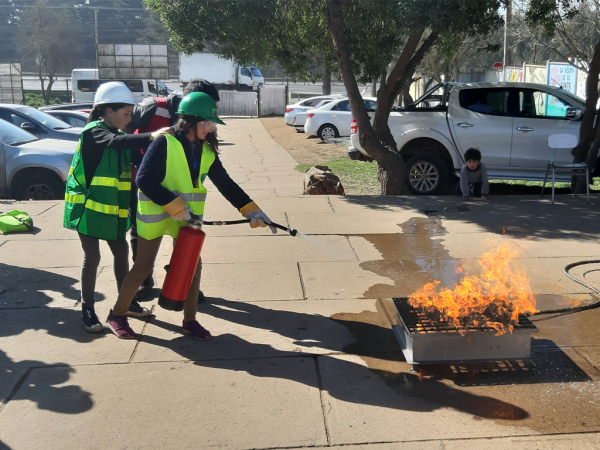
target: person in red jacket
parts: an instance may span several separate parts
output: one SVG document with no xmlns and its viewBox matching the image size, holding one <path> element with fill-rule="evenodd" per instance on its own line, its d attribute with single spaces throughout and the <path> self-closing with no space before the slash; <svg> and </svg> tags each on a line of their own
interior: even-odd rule
<svg viewBox="0 0 600 450">
<path fill-rule="evenodd" d="M 176 112 L 183 97 L 176 94 L 171 94 L 166 97 L 150 97 L 134 107 L 131 117 L 131 122 L 123 131 L 129 134 L 149 133 L 168 127 L 174 126 L 179 119 Z M 136 214 L 138 199 L 138 188 L 135 183 L 137 171 L 137 167 L 133 166 L 129 215 L 132 223 L 130 240 L 133 261 L 135 262 L 137 250 L 137 239 Z M 211 83 L 205 80 L 197 78 L 186 85 L 183 92 L 184 96 L 194 92 L 202 92 L 207 94 L 216 102 L 220 101 L 219 93 Z M 155 284 L 153 274 L 151 274 L 140 287 L 136 296 L 136 300 L 142 299 L 148 296 Z M 204 295 L 200 289 L 198 302 L 204 301 Z M 137 151 L 143 156 L 144 150 L 138 149 L 131 152 Z"/>
</svg>

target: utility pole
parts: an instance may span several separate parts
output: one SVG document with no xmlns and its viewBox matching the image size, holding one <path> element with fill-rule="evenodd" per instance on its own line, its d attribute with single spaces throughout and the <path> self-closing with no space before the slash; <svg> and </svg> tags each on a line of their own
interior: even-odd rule
<svg viewBox="0 0 600 450">
<path fill-rule="evenodd" d="M 96 54 L 96 61 L 98 61 L 98 52 L 97 48 L 98 44 L 98 20 L 97 22 L 98 16 L 98 8 L 94 8 L 95 28 L 95 34 Z"/>
<path fill-rule="evenodd" d="M 511 60 L 510 41 L 509 43 L 508 29 L 510 26 L 512 15 L 512 0 L 505 0 L 505 16 L 504 39 L 504 54 L 503 61 L 504 67 L 511 66 L 512 61 Z"/>
</svg>

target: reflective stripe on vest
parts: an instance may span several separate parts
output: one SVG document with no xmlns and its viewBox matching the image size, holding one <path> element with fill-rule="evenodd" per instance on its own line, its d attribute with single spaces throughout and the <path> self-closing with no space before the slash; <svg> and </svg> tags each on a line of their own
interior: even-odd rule
<svg viewBox="0 0 600 450">
<path fill-rule="evenodd" d="M 161 185 L 173 193 L 176 197 L 181 197 L 194 214 L 202 217 L 207 193 L 206 189 L 202 183 L 215 159 L 215 155 L 206 142 L 203 146 L 198 183 L 197 188 L 193 185 L 187 160 L 183 147 L 176 137 L 167 135 L 167 150 L 166 175 Z M 164 235 L 169 235 L 176 238 L 180 227 L 188 225 L 185 221 L 176 221 L 160 206 L 151 201 L 143 192 L 138 191 L 138 207 L 136 215 L 138 235 L 148 240 L 155 239 Z"/>
<path fill-rule="evenodd" d="M 105 240 L 125 239 L 125 235 L 130 225 L 128 214 L 131 187 L 130 150 L 124 150 L 104 149 L 102 157 L 88 186 L 85 177 L 84 161 L 81 154 L 84 133 L 90 133 L 92 128 L 99 127 L 109 129 L 103 122 L 92 122 L 83 129 L 67 178 L 65 198 L 64 227 L 77 230 L 83 234 Z"/>
</svg>

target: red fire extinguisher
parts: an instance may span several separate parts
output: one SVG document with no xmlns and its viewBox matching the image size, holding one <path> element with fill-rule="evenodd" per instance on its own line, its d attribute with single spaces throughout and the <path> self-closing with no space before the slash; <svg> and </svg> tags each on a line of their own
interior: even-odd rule
<svg viewBox="0 0 600 450">
<path fill-rule="evenodd" d="M 202 223 L 194 218 L 186 226 L 179 229 L 175 245 L 170 262 L 170 267 L 164 282 L 158 303 L 164 309 L 176 311 L 182 311 L 189 292 L 199 259 L 204 240 L 206 235 L 201 229 Z"/>
</svg>

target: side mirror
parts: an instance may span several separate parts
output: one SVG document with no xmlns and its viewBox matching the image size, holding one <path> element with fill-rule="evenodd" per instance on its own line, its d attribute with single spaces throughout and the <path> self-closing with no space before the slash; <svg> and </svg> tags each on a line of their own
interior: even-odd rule
<svg viewBox="0 0 600 450">
<path fill-rule="evenodd" d="M 573 107 L 568 107 L 566 111 L 565 117 L 570 120 L 578 120 L 582 117 L 582 113 L 581 109 Z"/>
<path fill-rule="evenodd" d="M 29 131 L 35 131 L 39 128 L 36 125 L 30 122 L 24 122 L 19 126 L 23 129 Z"/>
</svg>

